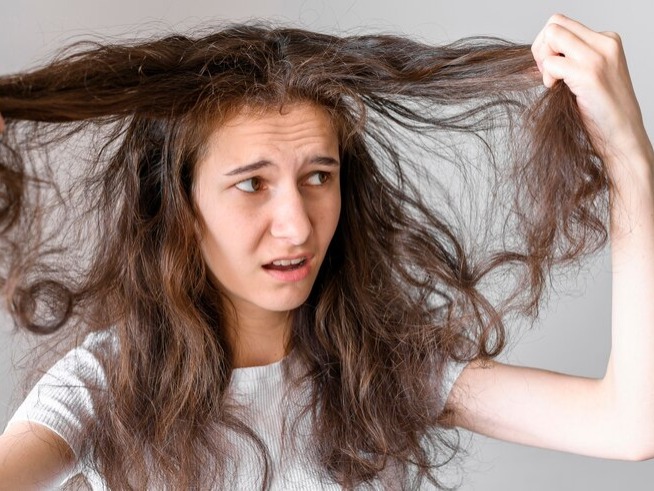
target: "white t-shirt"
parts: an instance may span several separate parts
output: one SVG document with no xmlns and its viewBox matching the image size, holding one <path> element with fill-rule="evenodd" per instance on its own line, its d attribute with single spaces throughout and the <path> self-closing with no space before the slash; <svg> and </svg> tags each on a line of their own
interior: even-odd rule
<svg viewBox="0 0 654 491">
<path fill-rule="evenodd" d="M 298 417 L 301 408 L 308 400 L 308 390 L 294 389 L 295 393 L 289 396 L 284 375 L 285 364 L 293 377 L 302 374 L 301 362 L 292 353 L 283 359 L 269 365 L 234 369 L 229 389 L 234 400 L 246 407 L 247 413 L 242 415 L 268 447 L 273 465 L 273 490 L 341 490 L 340 486 L 325 477 L 313 462 L 312 457 L 310 416 Z M 83 471 L 93 490 L 107 490 L 100 477 L 83 466 L 84 456 L 80 454 L 83 432 L 82 421 L 93 420 L 94 409 L 88 386 L 102 387 L 106 382 L 102 368 L 93 352 L 115 348 L 115 340 L 109 333 L 96 333 L 88 336 L 82 345 L 71 351 L 54 365 L 38 382 L 7 424 L 19 421 L 28 421 L 44 425 L 59 435 L 69 444 L 80 464 L 71 475 Z M 251 445 L 247 444 L 242 437 L 235 436 L 233 442 L 239 454 L 233 461 L 239 463 L 229 481 L 237 491 L 261 488 L 261 462 Z M 451 362 L 447 367 L 441 387 L 445 399 L 464 365 Z M 291 435 L 292 445 L 281 444 L 293 418 L 299 419 Z"/>
</svg>

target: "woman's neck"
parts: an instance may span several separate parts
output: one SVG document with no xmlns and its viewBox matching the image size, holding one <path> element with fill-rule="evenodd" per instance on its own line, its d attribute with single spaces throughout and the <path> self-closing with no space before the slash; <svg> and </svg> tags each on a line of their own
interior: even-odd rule
<svg viewBox="0 0 654 491">
<path fill-rule="evenodd" d="M 228 340 L 231 346 L 233 355 L 233 368 L 239 368 L 267 365 L 281 360 L 290 350 L 290 338 L 292 319 L 292 312 L 269 312 L 253 311 L 245 309 L 239 309 L 236 315 L 231 318 L 228 324 L 235 327 L 228 328 Z"/>
</svg>

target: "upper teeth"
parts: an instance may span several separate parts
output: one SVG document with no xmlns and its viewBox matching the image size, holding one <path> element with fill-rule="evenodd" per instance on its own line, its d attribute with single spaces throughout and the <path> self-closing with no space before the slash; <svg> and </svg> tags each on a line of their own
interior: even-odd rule
<svg viewBox="0 0 654 491">
<path fill-rule="evenodd" d="M 300 258 L 296 259 L 288 259 L 290 260 L 284 259 L 273 261 L 272 265 L 273 264 L 278 266 L 282 266 L 295 265 L 300 263 L 305 260 L 303 258 Z"/>
</svg>

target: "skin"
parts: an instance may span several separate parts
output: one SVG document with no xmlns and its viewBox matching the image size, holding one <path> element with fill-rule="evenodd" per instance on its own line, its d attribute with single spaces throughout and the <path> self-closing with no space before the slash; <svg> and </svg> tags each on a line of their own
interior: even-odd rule
<svg viewBox="0 0 654 491">
<path fill-rule="evenodd" d="M 340 214 L 339 151 L 338 138 L 324 109 L 307 104 L 292 104 L 284 109 L 284 114 L 272 110 L 256 116 L 243 112 L 219 128 L 211 137 L 207 157 L 198 165 L 194 190 L 195 198 L 204 226 L 201 248 L 206 262 L 232 307 L 228 321 L 230 341 L 235 354 L 235 367 L 270 364 L 286 355 L 290 328 L 290 312 L 304 303 L 309 294 L 336 228 Z M 263 266 L 278 258 L 306 257 L 310 267 L 309 275 L 298 281 L 284 281 L 274 277 Z M 245 167 L 264 159 L 270 162 L 264 166 L 249 170 Z"/>
<path fill-rule="evenodd" d="M 635 460 L 654 458 L 654 390 L 650 374 L 654 372 L 654 306 L 648 297 L 654 286 L 654 152 L 645 131 L 640 110 L 634 94 L 619 36 L 613 33 L 599 33 L 559 14 L 549 20 L 533 44 L 533 53 L 546 87 L 562 79 L 574 92 L 586 124 L 609 167 L 617 189 L 611 196 L 611 249 L 613 270 L 612 349 L 604 378 L 591 379 L 496 363 L 473 362 L 463 370 L 450 395 L 447 405 L 452 411 L 454 424 L 493 437 L 524 444 L 599 457 Z M 200 164 L 200 176 L 195 191 L 205 222 L 203 254 L 235 310 L 230 324 L 239 335 L 233 338 L 241 367 L 278 360 L 285 353 L 289 311 L 304 301 L 315 276 L 295 285 L 277 285 L 260 271 L 262 263 L 294 253 L 322 254 L 332 235 L 341 202 L 334 187 L 314 187 L 307 159 L 314 151 L 337 156 L 337 146 L 323 113 L 306 106 L 295 106 L 284 116 L 268 113 L 256 120 L 245 115 L 215 133 L 209 156 Z M 73 465 L 73 457 L 59 437 L 47 429 L 20 423 L 10 426 L 0 440 L 0 489 L 41 489 L 45 483 L 54 483 Z M 223 182 L 224 172 L 264 156 L 275 164 L 257 173 L 264 179 L 260 196 L 241 196 L 235 182 Z M 216 213 L 219 204 L 230 206 L 238 220 Z M 249 146 L 229 145 L 232 136 L 262 153 L 253 156 Z M 322 212 L 329 226 L 316 225 Z M 250 291 L 248 286 L 261 283 L 261 292 Z M 222 158 L 230 147 L 234 158 Z M 317 202 L 330 208 L 322 211 Z M 229 258 L 238 261 L 230 268 Z"/>
<path fill-rule="evenodd" d="M 654 152 L 645 130 L 640 111 L 631 83 L 620 39 L 616 33 L 597 33 L 564 16 L 554 15 L 535 39 L 532 50 L 547 87 L 562 79 L 575 94 L 585 122 L 608 167 L 617 189 L 610 197 L 610 221 L 612 272 L 612 347 L 605 376 L 597 380 L 493 363 L 486 370 L 477 362 L 464 369 L 447 402 L 454 414 L 454 424 L 503 440 L 597 457 L 637 460 L 654 458 L 654 386 L 650 380 L 654 369 L 654 305 L 649 297 L 654 289 Z"/>
<path fill-rule="evenodd" d="M 72 468 L 75 460 L 73 452 L 64 440 L 48 428 L 38 424 L 31 424 L 27 422 L 18 422 L 9 426 L 0 437 L 0 491 L 12 491 L 17 490 L 26 491 L 50 489 L 61 484 Z"/>
</svg>

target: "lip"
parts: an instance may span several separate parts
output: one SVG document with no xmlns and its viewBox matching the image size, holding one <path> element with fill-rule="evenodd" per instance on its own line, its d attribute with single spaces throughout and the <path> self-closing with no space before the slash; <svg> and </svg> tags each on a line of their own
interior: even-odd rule
<svg viewBox="0 0 654 491">
<path fill-rule="evenodd" d="M 306 258 L 305 263 L 299 268 L 287 271 L 266 268 L 263 264 L 262 269 L 268 274 L 279 281 L 286 282 L 297 282 L 306 278 L 310 273 L 312 268 L 314 255 L 310 254 L 302 254 L 298 255 L 278 258 L 266 264 L 269 264 L 280 259 L 290 260 L 300 258 Z"/>
</svg>

